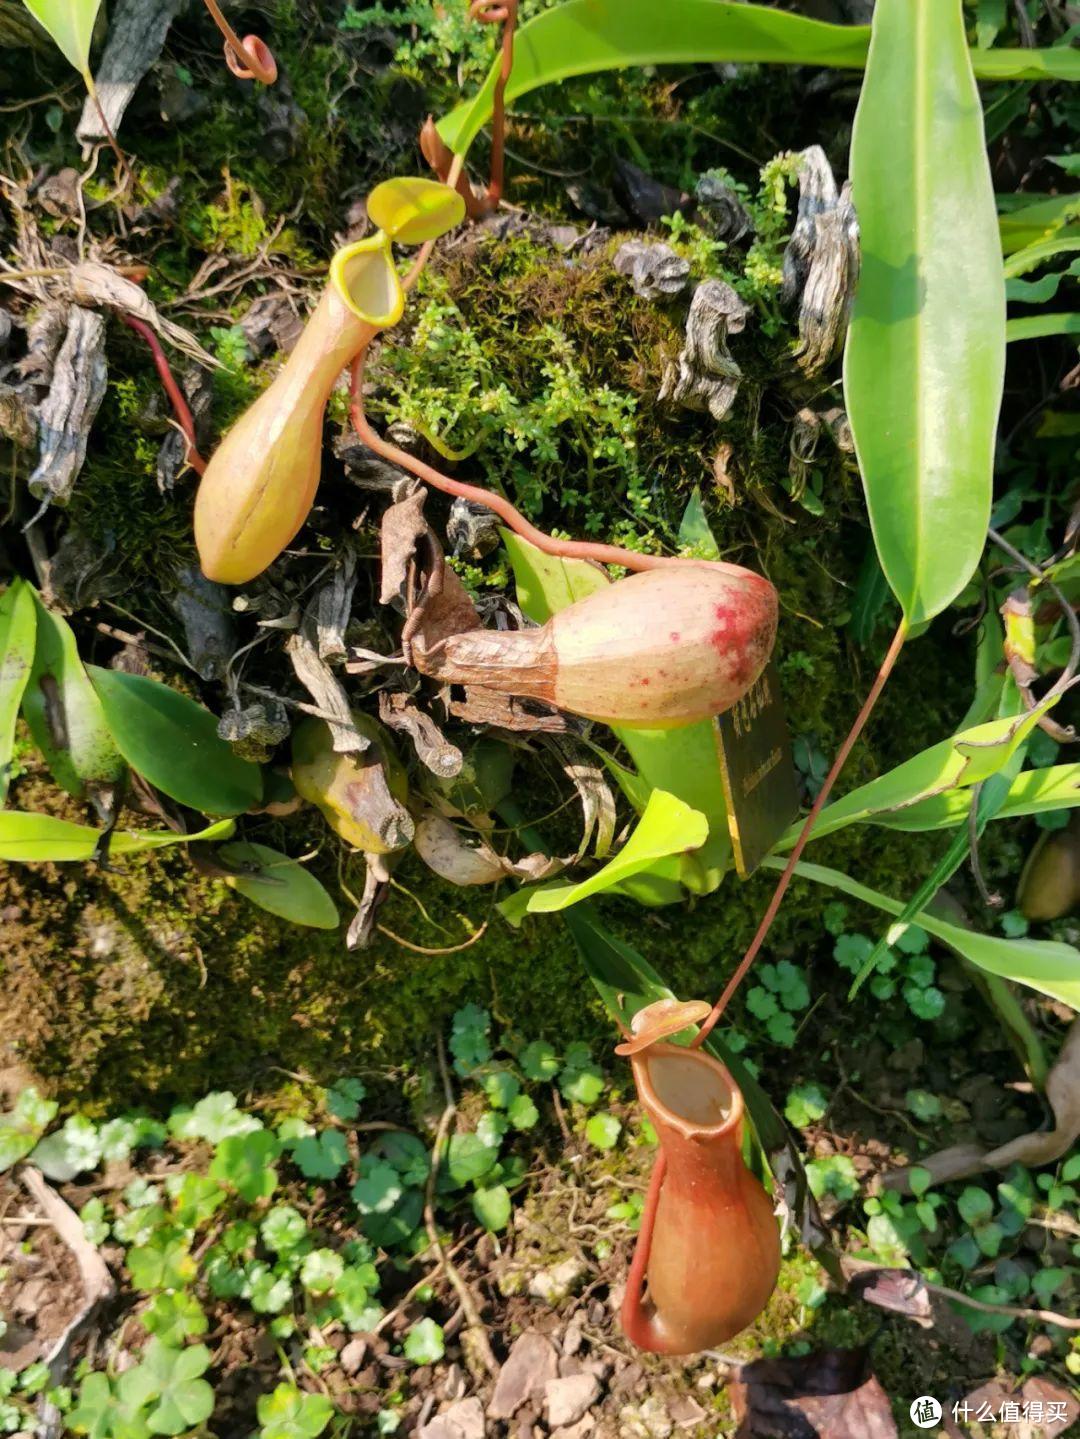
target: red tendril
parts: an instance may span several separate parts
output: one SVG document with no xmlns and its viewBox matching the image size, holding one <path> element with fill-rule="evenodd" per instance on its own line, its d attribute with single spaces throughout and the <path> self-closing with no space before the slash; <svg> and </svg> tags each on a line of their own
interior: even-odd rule
<svg viewBox="0 0 1080 1439">
<path fill-rule="evenodd" d="M 502 196 L 504 172 L 505 132 L 505 90 L 512 71 L 514 41 L 517 19 L 518 0 L 470 0 L 469 18 L 480 23 L 499 24 L 503 26 L 500 70 L 493 96 L 491 157 L 488 186 L 480 200 L 481 214 L 485 214 L 496 208 Z"/>
<path fill-rule="evenodd" d="M 173 408 L 178 423 L 186 441 L 186 461 L 201 477 L 207 466 L 197 448 L 194 421 L 185 397 L 173 375 L 167 358 L 157 336 L 149 325 L 134 316 L 126 314 L 121 317 L 130 328 L 141 336 L 150 349 L 159 377 Z"/>
<path fill-rule="evenodd" d="M 226 20 L 215 0 L 204 0 L 206 7 L 223 37 L 226 63 L 234 76 L 246 80 L 254 79 L 265 85 L 274 84 L 278 75 L 277 63 L 270 49 L 258 36 L 250 35 L 241 40 Z"/>
</svg>

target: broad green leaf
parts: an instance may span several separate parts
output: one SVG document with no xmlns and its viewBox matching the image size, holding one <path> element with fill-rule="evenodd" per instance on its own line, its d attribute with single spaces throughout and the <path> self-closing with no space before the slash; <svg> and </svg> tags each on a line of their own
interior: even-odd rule
<svg viewBox="0 0 1080 1439">
<path fill-rule="evenodd" d="M 257 906 L 292 923 L 326 929 L 335 928 L 339 922 L 339 915 L 329 894 L 316 877 L 293 859 L 264 845 L 243 841 L 222 846 L 215 856 L 221 863 L 238 871 L 226 878 L 226 883 Z"/>
<path fill-rule="evenodd" d="M 213 815 L 235 815 L 258 803 L 262 794 L 262 777 L 258 766 L 236 756 L 226 741 L 218 737 L 215 717 L 201 705 L 154 679 L 90 666 L 89 673 L 116 744 L 131 767 L 156 788 L 185 806 Z"/>
<path fill-rule="evenodd" d="M 67 621 L 44 606 L 35 592 L 36 642 L 33 665 L 22 699 L 22 710 L 36 746 L 41 751 L 57 784 L 75 797 L 81 800 L 100 788 L 117 784 L 124 771 L 123 761 L 110 733 L 100 702 L 80 660 L 75 637 Z"/>
<path fill-rule="evenodd" d="M 543 85 L 594 72 L 637 65 L 739 62 L 815 65 L 859 70 L 865 64 L 870 38 L 870 27 L 827 23 L 759 5 L 720 0 L 621 0 L 616 5 L 592 0 L 566 0 L 534 17 L 517 31 L 513 69 L 505 92 L 508 103 Z M 980 50 L 972 56 L 978 76 L 999 80 L 1080 78 L 1080 54 L 1066 46 L 1048 49 Z M 490 117 L 499 67 L 497 60 L 477 95 L 463 102 L 438 123 L 439 134 L 452 151 L 464 154 Z"/>
<path fill-rule="evenodd" d="M 0 812 L 0 859 L 21 862 L 85 862 L 93 857 L 104 838 L 104 831 L 41 814 L 10 810 Z M 184 834 L 167 831 L 114 830 L 109 837 L 109 855 L 113 858 L 186 843 L 227 839 L 235 829 L 233 820 L 221 820 L 196 833 Z"/>
<path fill-rule="evenodd" d="M 662 790 L 653 790 L 645 811 L 630 837 L 616 856 L 599 870 L 578 883 L 554 884 L 522 889 L 506 902 L 503 911 L 512 922 L 518 922 L 523 912 L 546 913 L 560 911 L 582 900 L 615 888 L 628 879 L 648 869 L 658 860 L 699 847 L 708 837 L 708 825 L 703 815 L 672 795 Z"/>
<path fill-rule="evenodd" d="M 720 560 L 720 551 L 715 538 L 709 526 L 702 502 L 700 486 L 695 486 L 681 519 L 678 534 L 678 542 L 681 547 L 692 550 L 697 557 L 710 560 Z"/>
<path fill-rule="evenodd" d="M 305 1393 L 290 1383 L 281 1383 L 270 1393 L 259 1397 L 256 1407 L 261 1439 L 316 1439 L 329 1424 L 334 1414 L 334 1403 L 324 1394 Z"/>
<path fill-rule="evenodd" d="M 991 504 L 993 454 L 1005 361 L 1005 297 L 993 191 L 984 143 L 982 111 L 965 39 L 961 0 L 877 0 L 868 63 L 853 130 L 851 161 L 853 197 L 860 224 L 862 266 L 844 360 L 845 395 L 879 559 L 909 626 L 924 623 L 946 607 L 970 579 L 982 555 Z"/>
<path fill-rule="evenodd" d="M 1020 719 L 1005 717 L 978 725 L 931 747 L 883 775 L 825 807 L 814 826 L 811 837 L 817 839 L 847 825 L 905 809 L 916 802 L 939 796 L 957 787 L 967 787 L 983 781 L 1002 768 L 1038 722 L 1035 712 Z M 774 847 L 780 852 L 792 848 L 802 827 L 795 823 Z"/>
<path fill-rule="evenodd" d="M 490 1232 L 505 1230 L 511 1216 L 511 1201 L 509 1193 L 504 1185 L 499 1184 L 488 1187 L 477 1188 L 471 1198 L 472 1209 L 476 1217 L 483 1227 Z"/>
<path fill-rule="evenodd" d="M 1006 0 L 978 0 L 976 19 L 976 42 L 979 49 L 990 49 L 999 31 L 1004 28 L 1006 19 Z"/>
<path fill-rule="evenodd" d="M 164 1344 L 155 1336 L 149 1341 L 140 1364 L 122 1374 L 118 1382 L 120 1398 L 137 1408 L 152 1407 L 148 1416 L 149 1429 L 155 1434 L 175 1436 L 202 1424 L 213 1413 L 214 1392 L 210 1384 L 201 1377 L 211 1362 L 210 1350 L 202 1343 L 178 1349 Z"/>
<path fill-rule="evenodd" d="M 1080 313 L 1061 312 L 1031 315 L 1009 320 L 1006 327 L 1006 336 L 1009 343 L 1059 335 L 1080 335 Z"/>
<path fill-rule="evenodd" d="M 15 739 L 15 728 L 24 691 L 31 672 L 35 649 L 36 615 L 33 591 L 17 577 L 0 597 L 0 807 L 6 799 Z"/>
<path fill-rule="evenodd" d="M 412 1362 L 419 1365 L 427 1365 L 437 1363 L 445 1353 L 443 1329 L 431 1318 L 423 1318 L 408 1330 L 403 1347 L 404 1355 Z"/>
<path fill-rule="evenodd" d="M 1080 951 L 1068 944 L 1025 937 L 1011 940 L 992 935 L 976 933 L 948 922 L 924 911 L 916 916 L 918 925 L 976 966 L 1001 978 L 1023 984 L 1064 1003 L 1075 1010 L 1080 1010 Z M 858 883 L 841 872 L 815 864 L 800 861 L 795 871 L 798 876 L 826 885 L 897 917 L 905 907 L 901 902 Z M 763 860 L 763 868 L 783 870 L 783 861 L 771 859 Z"/>
<path fill-rule="evenodd" d="M 610 581 L 603 570 L 583 560 L 564 559 L 546 554 L 506 529 L 500 531 L 514 571 L 518 603 L 526 617 L 538 623 L 543 623 L 554 614 L 576 601 L 606 587 Z"/>
<path fill-rule="evenodd" d="M 83 77 L 89 89 L 93 89 L 89 61 L 92 36 L 101 0 L 24 0 L 27 8 L 49 34 L 67 60 Z"/>
</svg>

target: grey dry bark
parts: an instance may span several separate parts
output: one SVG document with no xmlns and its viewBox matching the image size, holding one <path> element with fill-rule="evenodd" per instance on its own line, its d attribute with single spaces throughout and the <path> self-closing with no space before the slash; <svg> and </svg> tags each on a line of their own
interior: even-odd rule
<svg viewBox="0 0 1080 1439">
<path fill-rule="evenodd" d="M 728 350 L 728 336 L 744 330 L 750 310 L 730 285 L 718 280 L 709 280 L 699 285 L 694 292 L 686 325 L 685 344 L 676 364 L 668 368 L 659 393 L 660 401 L 669 400 L 694 410 L 707 410 L 717 422 L 725 418 L 735 401 L 743 372 Z"/>
<path fill-rule="evenodd" d="M 119 130 L 124 114 L 140 82 L 160 55 L 169 26 L 184 0 L 120 0 L 110 17 L 107 41 L 95 80 L 99 100 L 113 134 Z M 106 134 L 94 100 L 88 94 L 76 131 L 78 138 L 85 141 L 105 140 Z"/>
<path fill-rule="evenodd" d="M 55 360 L 49 391 L 38 411 L 39 461 L 28 482 L 30 493 L 47 504 L 67 504 L 85 458 L 89 432 L 105 393 L 107 378 L 105 354 L 105 322 L 99 314 L 73 305 L 68 313 L 66 333 Z"/>
</svg>

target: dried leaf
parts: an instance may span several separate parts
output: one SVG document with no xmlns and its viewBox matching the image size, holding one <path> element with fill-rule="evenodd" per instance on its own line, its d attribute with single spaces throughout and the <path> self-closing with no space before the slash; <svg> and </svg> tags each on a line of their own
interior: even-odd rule
<svg viewBox="0 0 1080 1439">
<path fill-rule="evenodd" d="M 418 544 L 428 532 L 428 525 L 423 513 L 427 491 L 420 486 L 404 498 L 389 506 L 383 515 L 381 525 L 381 545 L 382 575 L 379 599 L 381 604 L 390 604 L 397 600 L 404 602 L 409 565 L 415 556 Z"/>
<path fill-rule="evenodd" d="M 311 695 L 320 714 L 329 725 L 333 736 L 333 749 L 339 753 L 362 752 L 368 747 L 369 741 L 358 729 L 352 718 L 349 702 L 344 689 L 319 655 L 311 635 L 313 624 L 306 620 L 304 626 L 290 637 L 285 646 L 297 677 Z"/>
<path fill-rule="evenodd" d="M 206 681 L 222 677 L 236 646 L 230 595 L 224 587 L 206 579 L 197 565 L 189 564 L 180 570 L 177 576 L 177 587 L 168 597 L 168 603 L 180 619 L 184 628 L 187 654 L 197 673 Z"/>
<path fill-rule="evenodd" d="M 442 778 L 451 778 L 461 773 L 463 762 L 463 753 L 445 738 L 432 718 L 418 707 L 408 694 L 382 691 L 379 696 L 380 719 L 391 729 L 408 735 L 421 762 L 434 774 Z"/>
<path fill-rule="evenodd" d="M 841 1257 L 841 1266 L 851 1292 L 866 1302 L 912 1319 L 923 1328 L 934 1328 L 933 1306 L 923 1278 L 917 1271 L 903 1268 L 889 1268 L 845 1255 Z"/>
<path fill-rule="evenodd" d="M 687 320 L 684 346 L 676 364 L 666 371 L 659 395 L 660 401 L 669 400 L 690 409 L 707 411 L 718 421 L 724 419 L 734 403 L 743 373 L 726 345 L 728 336 L 742 332 L 751 311 L 732 287 L 720 280 L 708 280 L 695 289 Z"/>
<path fill-rule="evenodd" d="M 319 658 L 324 661 L 344 659 L 346 655 L 345 632 L 350 619 L 353 594 L 355 589 L 357 564 L 355 553 L 351 547 L 345 551 L 340 563 L 336 566 L 331 580 L 320 588 L 309 611 L 312 615 Z"/>
<path fill-rule="evenodd" d="M 958 1413 L 966 1419 L 962 1428 L 952 1417 L 952 1405 L 945 1406 L 942 1427 L 950 1439 L 967 1439 L 996 1432 L 1007 1433 L 1010 1439 L 1054 1439 L 1067 1432 L 1080 1416 L 1080 1404 L 1067 1389 L 1044 1376 L 1030 1376 L 1017 1388 L 1011 1388 L 1005 1380 L 993 1379 L 966 1394 L 958 1403 Z M 1022 1418 L 1016 1423 L 1006 1422 L 999 1431 L 991 1424 L 978 1422 L 978 1413 L 1000 1415 L 1006 1402 L 1013 1404 L 1021 1415 L 1039 1413 L 1043 1416 L 1042 1421 Z M 1046 1417 L 1053 1412 L 1052 1405 L 1062 1417 L 1051 1420 Z"/>
<path fill-rule="evenodd" d="M 46 503 L 67 504 L 85 459 L 89 432 L 106 391 L 105 326 L 100 315 L 73 305 L 68 313 L 67 331 L 56 358 L 49 391 L 38 412 L 39 461 L 28 482 L 30 494 Z"/>
<path fill-rule="evenodd" d="M 493 884 L 507 876 L 499 857 L 481 840 L 471 843 L 452 822 L 429 809 L 418 818 L 413 842 L 418 855 L 432 871 L 451 884 L 462 887 Z"/>
<path fill-rule="evenodd" d="M 459 496 L 452 503 L 446 529 L 447 540 L 455 557 L 478 561 L 494 551 L 499 546 L 499 518 L 487 507 Z"/>
<path fill-rule="evenodd" d="M 798 1357 L 760 1360 L 741 1366 L 729 1389 L 738 1425 L 735 1439 L 830 1439 L 895 1439 L 898 1433 L 887 1394 L 869 1368 L 866 1350 L 827 1350 Z"/>
<path fill-rule="evenodd" d="M 784 256 L 782 300 L 789 304 L 799 297 L 799 342 L 794 356 L 805 375 L 815 375 L 840 353 L 846 332 L 859 272 L 858 226 L 848 183 L 838 194 L 835 179 L 825 154 L 818 145 L 803 151 L 797 221 Z"/>
<path fill-rule="evenodd" d="M 918 1167 L 928 1170 L 935 1185 L 989 1170 L 1004 1170 L 1016 1162 L 1030 1168 L 1050 1164 L 1064 1155 L 1080 1136 L 1080 1018 L 1073 1021 L 1058 1057 L 1047 1078 L 1046 1096 L 1054 1115 L 1054 1128 L 1021 1135 L 988 1152 L 976 1145 L 957 1145 L 919 1160 Z M 900 1192 L 910 1192 L 909 1168 L 883 1175 L 883 1185 Z"/>
<path fill-rule="evenodd" d="M 108 37 L 95 79 L 97 98 L 114 135 L 119 129 L 125 112 L 140 82 L 160 55 L 168 29 L 183 0 L 120 0 L 115 9 L 110 11 Z M 80 140 L 106 139 L 100 113 L 88 94 L 76 131 Z"/>
<path fill-rule="evenodd" d="M 135 283 L 125 278 L 109 267 L 93 261 L 84 261 L 72 267 L 66 279 L 76 303 L 102 305 L 143 320 L 163 339 L 168 341 L 191 359 L 208 368 L 221 368 L 220 363 L 202 347 L 191 333 L 181 326 L 161 316 L 143 290 Z"/>
<path fill-rule="evenodd" d="M 467 687 L 464 701 L 450 700 L 449 710 L 454 717 L 471 724 L 493 726 L 516 732 L 534 732 L 563 733 L 568 727 L 565 718 L 557 712 L 544 713 L 541 707 L 529 701 L 497 694 L 475 687 Z"/>
<path fill-rule="evenodd" d="M 690 264 L 668 245 L 660 242 L 652 243 L 633 240 L 623 243 L 614 255 L 612 263 L 616 273 L 629 279 L 635 294 L 647 301 L 678 296 L 685 288 L 690 276 Z"/>
<path fill-rule="evenodd" d="M 374 932 L 376 912 L 388 894 L 390 873 L 382 856 L 366 854 L 365 884 L 360 903 L 347 931 L 346 947 L 349 951 L 366 948 Z"/>
<path fill-rule="evenodd" d="M 705 173 L 697 182 L 695 189 L 695 198 L 706 228 L 717 239 L 730 244 L 737 243 L 753 233 L 754 227 L 752 218 L 736 193 L 714 173 Z"/>
</svg>

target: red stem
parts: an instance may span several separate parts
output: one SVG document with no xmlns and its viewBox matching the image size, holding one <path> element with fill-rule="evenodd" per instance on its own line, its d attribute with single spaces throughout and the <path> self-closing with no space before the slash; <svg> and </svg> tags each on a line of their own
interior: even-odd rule
<svg viewBox="0 0 1080 1439">
<path fill-rule="evenodd" d="M 140 335 L 150 348 L 157 372 L 170 401 L 187 444 L 186 461 L 201 477 L 207 466 L 197 448 L 194 421 L 185 397 L 173 375 L 164 351 L 153 329 L 143 321 L 129 314 L 125 314 L 120 317 L 133 330 Z"/>
<path fill-rule="evenodd" d="M 854 745 L 866 724 L 902 649 L 907 633 L 906 621 L 901 620 L 864 703 L 840 748 L 829 772 L 809 812 L 757 930 L 741 962 L 691 1044 L 691 1049 L 700 1046 L 716 1024 L 757 956 L 768 934 L 815 823 Z"/>
<path fill-rule="evenodd" d="M 277 80 L 278 70 L 275 58 L 267 46 L 258 36 L 249 35 L 242 41 L 226 20 L 215 0 L 204 0 L 207 9 L 225 40 L 225 58 L 230 71 L 240 79 L 255 79 L 266 86 Z"/>
<path fill-rule="evenodd" d="M 517 18 L 517 0 L 508 0 L 502 4 L 496 4 L 489 0 L 471 0 L 469 17 L 485 23 L 503 23 L 502 60 L 499 75 L 493 95 L 491 156 L 488 186 L 480 202 L 480 213 L 487 213 L 496 208 L 502 196 L 504 176 L 505 128 L 505 90 L 512 71 L 514 40 Z"/>
<path fill-rule="evenodd" d="M 363 408 L 362 383 L 366 349 L 353 360 L 351 418 L 355 430 L 362 443 L 385 459 L 407 470 L 442 492 L 480 504 L 497 514 L 511 530 L 545 553 L 558 557 L 588 560 L 604 564 L 614 564 L 638 572 L 687 562 L 679 557 L 647 555 L 606 544 L 557 539 L 538 529 L 525 519 L 508 500 L 483 488 L 452 479 L 377 434 L 368 421 Z"/>
</svg>

